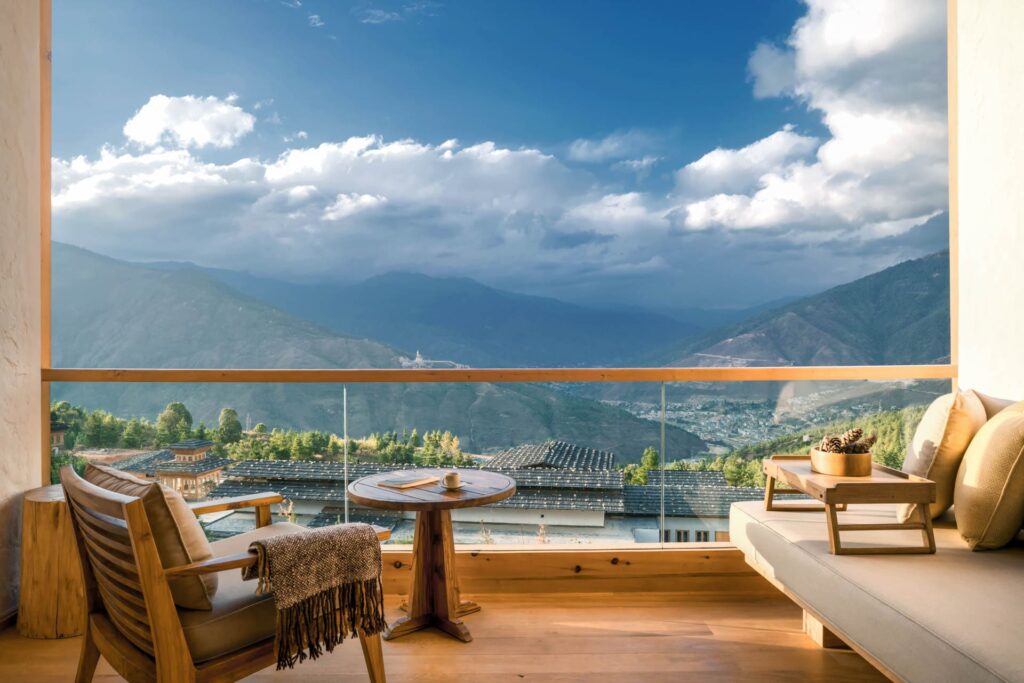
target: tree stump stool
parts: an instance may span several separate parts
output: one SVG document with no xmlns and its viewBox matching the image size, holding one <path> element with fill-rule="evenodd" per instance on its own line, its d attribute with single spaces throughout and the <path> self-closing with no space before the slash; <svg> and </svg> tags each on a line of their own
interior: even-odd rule
<svg viewBox="0 0 1024 683">
<path fill-rule="evenodd" d="M 21 636 L 44 639 L 63 638 L 82 635 L 85 621 L 85 600 L 82 574 L 74 532 L 63 490 L 59 484 L 35 489 L 26 493 L 23 501 L 20 589 L 17 629 Z"/>
</svg>

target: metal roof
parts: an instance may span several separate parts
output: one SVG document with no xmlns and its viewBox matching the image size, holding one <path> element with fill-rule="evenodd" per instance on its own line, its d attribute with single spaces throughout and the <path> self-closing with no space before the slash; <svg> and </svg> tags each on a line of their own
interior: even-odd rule
<svg viewBox="0 0 1024 683">
<path fill-rule="evenodd" d="M 548 441 L 540 444 L 524 444 L 495 455 L 487 464 L 488 469 L 495 468 L 556 468 L 586 470 L 612 470 L 614 466 L 614 453 L 603 451 L 563 441 Z"/>
</svg>

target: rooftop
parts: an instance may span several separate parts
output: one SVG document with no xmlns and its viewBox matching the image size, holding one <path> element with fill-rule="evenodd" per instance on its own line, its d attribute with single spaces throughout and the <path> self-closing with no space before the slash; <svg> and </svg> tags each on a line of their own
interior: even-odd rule
<svg viewBox="0 0 1024 683">
<path fill-rule="evenodd" d="M 211 448 L 214 444 L 214 442 L 209 440 L 192 438 L 194 439 L 188 439 L 169 445 L 168 448 L 172 450 L 198 450 Z"/>
<path fill-rule="evenodd" d="M 614 468 L 614 453 L 607 452 L 562 441 L 549 441 L 539 444 L 523 444 L 498 454 L 488 462 L 488 468 L 558 468 L 584 470 L 609 470 Z"/>
</svg>

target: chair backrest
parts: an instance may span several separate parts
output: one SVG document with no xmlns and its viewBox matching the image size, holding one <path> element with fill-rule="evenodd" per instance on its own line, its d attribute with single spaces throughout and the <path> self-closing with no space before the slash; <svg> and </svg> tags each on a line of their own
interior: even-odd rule
<svg viewBox="0 0 1024 683">
<path fill-rule="evenodd" d="M 162 571 L 158 559 L 156 568 L 151 566 L 153 556 L 158 558 L 141 499 L 127 496 L 98 487 L 79 477 L 69 465 L 60 470 L 60 478 L 70 510 L 85 578 L 89 613 L 99 611 L 100 606 L 120 633 L 137 648 L 152 656 L 156 650 L 149 605 L 159 596 L 147 595 L 146 577 Z M 139 552 L 141 544 L 149 544 L 151 552 Z"/>
</svg>

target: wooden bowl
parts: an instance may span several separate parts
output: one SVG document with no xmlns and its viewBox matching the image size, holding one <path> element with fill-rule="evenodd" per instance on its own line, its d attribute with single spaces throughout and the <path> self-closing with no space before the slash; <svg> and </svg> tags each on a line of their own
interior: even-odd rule
<svg viewBox="0 0 1024 683">
<path fill-rule="evenodd" d="M 841 454 L 825 452 L 815 448 L 810 450 L 811 464 L 812 470 L 819 473 L 836 476 L 853 477 L 870 476 L 872 471 L 872 453 L 854 454 Z"/>
</svg>

